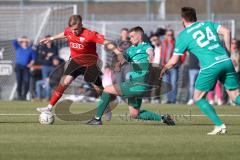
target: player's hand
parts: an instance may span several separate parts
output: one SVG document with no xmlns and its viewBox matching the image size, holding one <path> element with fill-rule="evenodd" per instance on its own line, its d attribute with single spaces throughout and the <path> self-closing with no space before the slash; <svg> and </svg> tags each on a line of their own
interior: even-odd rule
<svg viewBox="0 0 240 160">
<path fill-rule="evenodd" d="M 45 38 L 39 41 L 40 44 L 46 44 L 52 41 L 51 37 L 46 37 L 48 38 Z"/>
<path fill-rule="evenodd" d="M 123 54 L 118 54 L 117 57 L 118 62 L 122 65 L 123 64 L 127 61 L 125 60 Z"/>
</svg>

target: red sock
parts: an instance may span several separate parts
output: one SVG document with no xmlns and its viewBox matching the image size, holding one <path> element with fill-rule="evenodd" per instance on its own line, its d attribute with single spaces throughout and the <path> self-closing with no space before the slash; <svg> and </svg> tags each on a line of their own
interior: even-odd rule
<svg viewBox="0 0 240 160">
<path fill-rule="evenodd" d="M 61 97 L 63 93 L 67 87 L 67 86 L 60 84 L 58 86 L 53 93 L 52 97 L 51 98 L 49 103 L 50 103 L 53 107 L 56 103 Z"/>
</svg>

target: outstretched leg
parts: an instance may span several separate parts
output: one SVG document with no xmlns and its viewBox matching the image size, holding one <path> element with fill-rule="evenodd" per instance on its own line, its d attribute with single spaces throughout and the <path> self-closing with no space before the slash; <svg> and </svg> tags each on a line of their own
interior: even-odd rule
<svg viewBox="0 0 240 160">
<path fill-rule="evenodd" d="M 222 134 L 226 133 L 226 127 L 220 119 L 217 114 L 215 110 L 211 104 L 204 98 L 206 96 L 206 92 L 197 90 L 195 90 L 194 94 L 194 98 L 195 104 L 201 111 L 202 112 L 216 125 L 215 129 L 211 132 L 208 133 L 209 135 Z"/>
<path fill-rule="evenodd" d="M 53 107 L 61 97 L 64 92 L 66 89 L 71 83 L 74 79 L 74 77 L 69 75 L 67 75 L 63 77 L 59 84 L 54 91 L 51 98 L 49 103 L 47 107 L 39 108 L 37 108 L 37 111 L 42 112 L 49 112 L 49 111 L 51 112 Z"/>
</svg>

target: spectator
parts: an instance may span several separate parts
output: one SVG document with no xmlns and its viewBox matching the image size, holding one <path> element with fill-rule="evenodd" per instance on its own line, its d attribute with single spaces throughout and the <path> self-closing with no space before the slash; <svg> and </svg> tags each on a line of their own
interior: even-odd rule
<svg viewBox="0 0 240 160">
<path fill-rule="evenodd" d="M 231 58 L 233 62 L 236 72 L 239 74 L 240 68 L 240 57 L 239 53 L 240 55 L 239 49 L 237 44 L 237 40 L 235 39 L 233 39 L 231 43 Z"/>
<path fill-rule="evenodd" d="M 235 69 L 238 74 L 238 77 L 240 77 L 240 54 L 239 56 L 240 52 L 239 50 L 238 41 L 236 39 L 232 39 L 231 46 L 231 51 L 230 56 L 233 63 Z M 226 101 L 229 101 L 230 105 L 233 105 L 234 107 L 235 103 L 230 100 L 232 99 L 228 99 L 226 92 L 224 92 L 223 95 L 226 95 L 224 96 Z"/>
<path fill-rule="evenodd" d="M 187 103 L 187 105 L 193 105 L 194 103 L 193 98 L 194 86 L 196 78 L 199 72 L 199 68 L 200 69 L 198 60 L 194 54 L 190 53 L 189 56 L 189 63 L 188 67 L 189 71 L 188 69 L 189 79 L 189 99 Z"/>
<path fill-rule="evenodd" d="M 124 51 L 130 47 L 131 45 L 130 41 L 129 40 L 129 30 L 126 28 L 122 28 L 120 32 L 120 38 L 115 41 L 115 43 L 117 46 L 117 47 L 121 48 L 122 51 Z"/>
<path fill-rule="evenodd" d="M 63 60 L 56 56 L 55 55 L 52 59 L 53 67 L 52 66 L 51 71 L 48 76 L 47 74 L 47 77 L 41 80 L 38 80 L 36 83 L 36 100 L 40 100 L 44 99 L 49 100 L 49 99 L 51 95 L 51 90 L 55 88 L 59 82 L 63 74 L 64 70 Z M 51 72 L 52 76 L 50 76 L 50 74 Z M 43 96 L 42 94 L 43 92 Z"/>
<path fill-rule="evenodd" d="M 155 80 L 159 78 L 160 70 L 159 71 L 160 64 L 161 48 L 161 43 L 159 38 L 156 34 L 152 34 L 150 37 L 150 40 L 152 47 L 153 45 L 154 51 L 153 61 L 151 62 L 153 67 L 152 68 L 153 76 L 156 76 L 153 78 L 151 78 L 153 81 L 149 82 L 152 83 L 154 83 L 154 81 Z M 154 103 L 159 103 L 160 101 L 159 92 L 160 94 L 160 88 L 153 90 L 153 92 L 151 94 L 152 97 L 151 102 Z"/>
<path fill-rule="evenodd" d="M 127 28 L 123 28 L 121 29 L 120 38 L 115 41 L 115 43 L 118 48 L 121 52 L 125 52 L 131 45 L 130 41 L 129 40 L 129 32 Z M 119 84 L 122 82 L 126 81 L 129 78 L 127 77 L 129 70 L 130 72 L 130 67 L 128 63 L 124 63 L 121 67 L 121 71 L 119 72 L 114 73 L 115 78 L 114 81 Z M 114 59 L 116 60 L 116 56 Z"/>
<path fill-rule="evenodd" d="M 188 78 L 189 80 L 188 73 L 188 67 L 189 63 L 187 59 L 187 56 L 188 52 L 185 52 L 184 55 L 181 56 L 179 63 L 178 76 L 179 74 L 176 84 L 177 82 L 177 98 L 176 103 L 179 104 L 186 104 L 188 101 L 188 85 L 189 81 Z"/>
<path fill-rule="evenodd" d="M 49 77 L 49 81 L 51 90 L 55 89 L 55 88 L 59 83 L 64 72 L 64 60 L 58 57 L 59 56 L 54 56 L 53 59 L 53 68 L 51 73 Z"/>
<path fill-rule="evenodd" d="M 153 62 L 151 62 L 155 65 L 153 66 L 160 66 L 160 62 L 161 50 L 161 44 L 160 40 L 158 36 L 154 34 L 153 33 L 150 37 L 150 40 L 151 44 L 154 48 L 154 53 Z"/>
<path fill-rule="evenodd" d="M 52 69 L 52 62 L 53 62 L 52 60 L 54 56 L 58 56 L 58 50 L 57 46 L 54 45 L 52 41 L 49 41 L 48 43 L 44 45 L 40 45 L 37 47 L 37 51 L 39 58 L 40 65 L 42 65 L 42 70 L 41 68 L 42 74 L 42 79 L 47 78 L 50 73 Z M 52 36 L 48 35 L 44 38 L 48 38 Z"/>
<path fill-rule="evenodd" d="M 30 42 L 28 38 L 24 36 L 24 37 L 18 39 L 13 41 L 13 46 L 16 51 L 16 61 L 15 68 L 17 83 L 17 92 L 18 100 L 26 100 L 26 96 L 28 92 L 29 88 L 30 71 L 28 70 L 33 66 L 35 59 L 36 55 L 32 48 L 32 45 L 30 45 Z"/>
<path fill-rule="evenodd" d="M 39 100 L 46 99 L 46 101 L 48 101 L 50 97 L 50 93 L 51 91 L 49 83 L 49 77 L 47 77 L 41 80 L 38 80 L 36 83 L 36 100 Z M 42 93 L 44 94 L 42 97 Z"/>
<path fill-rule="evenodd" d="M 161 58 L 161 64 L 164 65 L 168 62 L 171 57 L 173 53 L 175 43 L 174 32 L 172 29 L 168 29 L 166 32 L 165 37 L 161 44 L 162 44 L 161 51 L 161 55 L 160 60 Z M 170 70 L 169 71 L 163 78 L 163 80 L 171 84 L 172 88 L 172 92 L 171 90 L 167 95 L 167 101 L 165 96 L 163 103 L 176 103 L 177 91 L 177 82 L 176 84 L 178 77 L 178 71 L 179 65 L 176 66 L 176 67 Z"/>
</svg>

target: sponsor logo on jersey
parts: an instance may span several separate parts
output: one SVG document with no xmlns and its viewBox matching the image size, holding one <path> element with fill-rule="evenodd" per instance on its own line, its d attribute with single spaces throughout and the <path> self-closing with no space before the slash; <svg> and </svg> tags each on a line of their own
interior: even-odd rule
<svg viewBox="0 0 240 160">
<path fill-rule="evenodd" d="M 79 38 L 80 42 L 84 42 L 85 40 L 85 38 L 83 37 L 81 37 Z"/>
<path fill-rule="evenodd" d="M 84 47 L 84 45 L 77 43 L 70 42 L 70 48 L 79 49 L 83 49 Z"/>
</svg>

